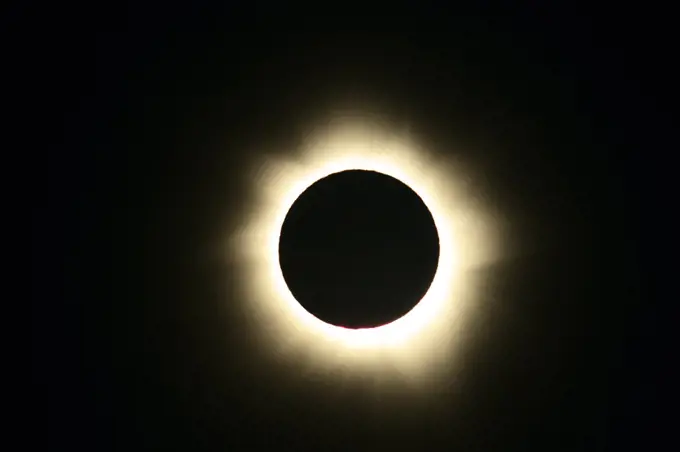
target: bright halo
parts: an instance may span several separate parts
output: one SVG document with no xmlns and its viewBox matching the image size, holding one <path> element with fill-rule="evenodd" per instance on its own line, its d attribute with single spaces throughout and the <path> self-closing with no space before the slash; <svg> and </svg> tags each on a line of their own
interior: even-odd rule
<svg viewBox="0 0 680 452">
<path fill-rule="evenodd" d="M 310 134 L 299 152 L 291 152 L 288 158 L 266 158 L 258 164 L 251 180 L 255 199 L 242 227 L 230 240 L 230 254 L 236 257 L 237 279 L 242 285 L 244 309 L 254 318 L 258 334 L 266 337 L 266 344 L 277 357 L 306 356 L 311 366 L 344 369 L 349 372 L 370 370 L 383 372 L 390 368 L 411 376 L 428 375 L 437 368 L 436 363 L 450 362 L 454 341 L 460 342 L 474 291 L 472 282 L 473 270 L 497 257 L 497 249 L 489 220 L 482 212 L 480 202 L 469 195 L 469 179 L 455 162 L 438 159 L 416 146 L 407 134 L 390 134 L 372 121 L 345 120 L 328 123 Z M 278 251 L 281 227 L 289 210 L 300 194 L 321 178 L 344 170 L 371 170 L 396 178 L 418 194 L 431 212 L 438 232 L 440 249 L 438 266 L 429 290 L 409 313 L 387 325 L 364 329 L 347 329 L 323 322 L 305 310 L 288 289 L 280 267 Z"/>
</svg>

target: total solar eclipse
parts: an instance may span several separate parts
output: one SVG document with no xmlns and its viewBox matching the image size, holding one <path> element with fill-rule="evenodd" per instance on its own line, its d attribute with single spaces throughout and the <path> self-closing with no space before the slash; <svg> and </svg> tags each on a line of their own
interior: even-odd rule
<svg viewBox="0 0 680 452">
<path fill-rule="evenodd" d="M 482 281 L 479 269 L 501 258 L 496 222 L 474 185 L 476 171 L 460 159 L 445 158 L 419 144 L 416 133 L 368 117 L 330 114 L 326 120 L 303 129 L 300 142 L 287 153 L 265 152 L 244 171 L 245 195 L 240 224 L 235 224 L 228 237 L 225 261 L 242 296 L 241 302 L 224 308 L 239 310 L 265 358 L 277 363 L 332 374 L 339 378 L 349 371 L 355 376 L 414 382 L 446 381 L 452 360 L 463 350 Z"/>
<path fill-rule="evenodd" d="M 433 217 L 422 199 L 409 187 L 397 179 L 375 171 L 357 170 L 346 170 L 329 175 L 319 180 L 306 189 L 291 206 L 282 225 L 279 246 L 279 262 L 286 284 L 294 297 L 306 311 L 325 323 L 351 329 L 373 328 L 388 324 L 407 314 L 426 294 L 436 273 L 439 256 L 439 238 Z"/>
</svg>

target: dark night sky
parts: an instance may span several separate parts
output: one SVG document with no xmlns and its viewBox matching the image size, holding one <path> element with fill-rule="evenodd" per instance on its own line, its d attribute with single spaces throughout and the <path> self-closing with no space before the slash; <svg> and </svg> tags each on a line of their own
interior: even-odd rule
<svg viewBox="0 0 680 452">
<path fill-rule="evenodd" d="M 227 8 L 120 8 L 114 11 L 92 11 L 87 23 L 65 18 L 58 32 L 43 26 L 39 35 L 44 54 L 45 116 L 51 119 L 55 144 L 44 153 L 46 176 L 34 212 L 33 264 L 33 376 L 39 400 L 48 406 L 36 412 L 36 433 L 54 450 L 290 450 L 614 450 L 633 445 L 651 447 L 662 435 L 663 423 L 656 422 L 660 380 L 659 309 L 644 268 L 651 207 L 642 204 L 651 192 L 651 169 L 663 105 L 651 89 L 661 81 L 650 75 L 655 61 L 653 38 L 592 13 L 591 19 L 564 11 L 502 14 L 489 18 L 452 16 L 434 5 L 397 20 L 367 21 L 363 31 L 338 32 L 344 21 L 337 17 L 325 26 L 310 18 L 304 33 L 270 9 L 266 17 Z M 461 392 L 443 392 L 432 402 L 410 407 L 407 396 L 387 408 L 368 404 L 359 384 L 340 390 L 323 381 L 308 381 L 294 370 L 276 374 L 257 350 L 254 332 L 237 315 L 224 319 L 217 314 L 220 303 L 239 304 L 236 288 L 225 298 L 220 285 L 235 286 L 229 269 L 206 257 L 227 226 L 239 223 L 248 183 L 243 168 L 253 149 L 285 149 L 295 142 L 297 130 L 339 101 L 376 105 L 394 120 L 406 122 L 443 156 L 462 143 L 465 158 L 482 167 L 484 194 L 503 210 L 511 225 L 505 238 L 518 255 L 486 266 L 479 336 L 467 350 Z"/>
</svg>

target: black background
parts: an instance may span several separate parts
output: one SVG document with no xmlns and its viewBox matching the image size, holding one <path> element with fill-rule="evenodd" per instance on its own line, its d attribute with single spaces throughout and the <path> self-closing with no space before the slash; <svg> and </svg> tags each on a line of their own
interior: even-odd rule
<svg viewBox="0 0 680 452">
<path fill-rule="evenodd" d="M 282 6 L 144 6 L 119 4 L 115 7 L 74 5 L 41 11 L 34 31 L 16 46 L 30 46 L 30 92 L 39 94 L 34 116 L 47 121 L 40 134 L 51 143 L 37 153 L 40 182 L 36 184 L 32 249 L 33 376 L 36 398 L 34 437 L 48 442 L 48 450 L 251 450 L 270 448 L 289 450 L 449 450 L 614 450 L 657 446 L 663 436 L 660 305 L 645 268 L 664 263 L 648 251 L 661 235 L 652 189 L 660 180 L 651 174 L 665 148 L 660 132 L 666 125 L 660 88 L 666 76 L 668 35 L 659 15 L 637 11 L 506 11 L 482 16 L 456 15 L 437 5 L 424 5 L 413 11 L 332 12 L 320 20 L 311 12 L 294 12 Z M 366 408 L 364 393 L 349 391 L 336 400 L 322 382 L 307 382 L 293 371 L 276 375 L 264 357 L 253 358 L 255 330 L 239 319 L 215 316 L 219 303 L 240 303 L 236 289 L 226 301 L 218 287 L 230 273 L 209 253 L 228 225 L 238 224 L 249 182 L 242 168 L 254 149 L 289 149 L 299 128 L 339 101 L 359 100 L 409 124 L 443 156 L 455 141 L 483 170 L 485 191 L 511 220 L 506 240 L 518 253 L 483 270 L 489 277 L 482 294 L 484 331 L 466 353 L 463 392 L 443 392 L 424 410 L 400 404 L 397 414 Z"/>
</svg>

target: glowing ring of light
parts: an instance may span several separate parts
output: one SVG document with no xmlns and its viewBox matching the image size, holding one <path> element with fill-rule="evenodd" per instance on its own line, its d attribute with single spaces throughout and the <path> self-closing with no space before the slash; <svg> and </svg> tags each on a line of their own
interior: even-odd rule
<svg viewBox="0 0 680 452">
<path fill-rule="evenodd" d="M 467 194 L 466 179 L 451 161 L 437 160 L 414 144 L 406 135 L 390 135 L 371 123 L 346 120 L 317 130 L 311 135 L 300 153 L 287 159 L 270 157 L 258 163 L 254 190 L 256 199 L 242 229 L 232 237 L 231 252 L 238 257 L 239 279 L 243 284 L 246 311 L 255 317 L 261 329 L 259 333 L 271 337 L 270 345 L 277 356 L 298 351 L 318 365 L 381 369 L 396 366 L 400 372 L 422 373 L 432 367 L 425 365 L 434 358 L 446 355 L 453 339 L 459 337 L 472 291 L 465 278 L 471 270 L 496 256 L 487 221 L 481 213 L 479 203 Z M 331 174 L 352 169 L 376 171 L 398 179 L 418 194 L 431 212 L 439 235 L 440 254 L 437 270 L 428 291 L 410 312 L 389 324 L 369 329 L 347 329 L 325 323 L 306 311 L 289 290 L 280 268 L 278 250 L 281 227 L 290 208 L 301 193 L 318 180 Z"/>
</svg>

